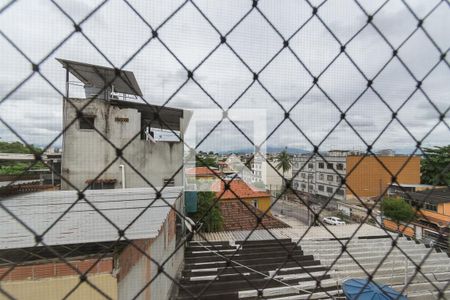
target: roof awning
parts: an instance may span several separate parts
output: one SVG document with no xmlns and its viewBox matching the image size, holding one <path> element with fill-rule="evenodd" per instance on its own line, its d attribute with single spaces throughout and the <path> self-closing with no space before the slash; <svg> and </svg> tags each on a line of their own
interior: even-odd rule
<svg viewBox="0 0 450 300">
<path fill-rule="evenodd" d="M 139 86 L 133 73 L 134 72 L 121 70 L 116 75 L 116 70 L 112 68 L 90 64 L 62 59 L 56 58 L 68 71 L 85 84 L 99 88 L 103 88 L 106 86 L 113 86 L 115 92 L 134 95 L 143 96 Z"/>
<path fill-rule="evenodd" d="M 155 128 L 159 128 L 173 130 L 180 130 L 180 119 L 183 118 L 183 111 L 184 110 L 170 107 L 153 105 L 145 103 L 140 103 L 128 101 L 116 100 L 111 100 L 110 103 L 115 106 L 122 108 L 130 108 L 138 110 L 141 113 L 142 125 L 148 124 Z M 157 114 L 159 115 L 157 118 Z"/>
</svg>

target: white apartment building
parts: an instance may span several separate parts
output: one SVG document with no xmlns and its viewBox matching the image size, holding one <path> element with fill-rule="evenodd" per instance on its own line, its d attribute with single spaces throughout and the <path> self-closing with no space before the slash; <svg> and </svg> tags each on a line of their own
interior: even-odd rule
<svg viewBox="0 0 450 300">
<path fill-rule="evenodd" d="M 293 182 L 293 188 L 299 191 L 307 193 L 319 195 L 328 198 L 334 194 L 334 199 L 345 201 L 346 197 L 345 198 L 346 193 L 345 186 L 341 186 L 341 178 L 344 178 L 346 174 L 346 156 L 350 153 L 347 151 L 339 151 L 335 150 L 322 155 L 325 159 L 316 155 L 306 154 L 294 156 L 292 172 L 293 176 L 297 174 Z"/>
<path fill-rule="evenodd" d="M 283 170 L 278 170 L 278 173 L 275 169 L 277 163 L 275 159 L 270 160 L 266 159 L 260 155 L 256 155 L 252 163 L 252 170 L 254 175 L 253 182 L 260 182 L 264 184 L 266 189 L 273 191 L 277 191 L 281 190 L 283 183 L 282 176 L 287 179 L 292 179 L 292 168 L 283 174 Z"/>
</svg>

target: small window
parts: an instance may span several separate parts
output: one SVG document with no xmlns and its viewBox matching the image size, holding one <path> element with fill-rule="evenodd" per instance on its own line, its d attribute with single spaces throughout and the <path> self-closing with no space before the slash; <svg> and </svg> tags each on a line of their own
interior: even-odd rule
<svg viewBox="0 0 450 300">
<path fill-rule="evenodd" d="M 309 163 L 308 166 L 309 169 L 313 169 L 313 163 Z"/>
<path fill-rule="evenodd" d="M 302 183 L 301 186 L 302 189 L 304 190 L 306 188 L 306 184 Z"/>
<path fill-rule="evenodd" d="M 256 208 L 258 208 L 258 201 L 259 200 L 255 199 L 253 200 L 252 201 L 252 205 Z"/>
<path fill-rule="evenodd" d="M 313 185 L 309 185 L 308 193 L 309 192 L 313 192 L 314 190 L 314 186 Z"/>
<path fill-rule="evenodd" d="M 333 175 L 327 175 L 327 181 L 333 181 Z"/>
<path fill-rule="evenodd" d="M 311 173 L 309 173 L 308 176 L 309 179 L 313 179 L 313 174 Z"/>
<path fill-rule="evenodd" d="M 319 177 L 320 180 L 324 180 L 324 174 L 320 174 Z"/>
<path fill-rule="evenodd" d="M 343 169 L 343 164 L 342 163 L 338 163 L 336 166 L 336 169 L 339 170 L 343 170 L 344 168 Z"/>
<path fill-rule="evenodd" d="M 336 175 L 336 182 L 340 183 L 341 181 L 340 176 L 338 175 Z"/>
<path fill-rule="evenodd" d="M 168 187 L 172 187 L 176 185 L 175 184 L 174 178 L 165 178 L 163 181 L 163 185 Z"/>
<path fill-rule="evenodd" d="M 333 193 L 333 188 L 331 187 L 327 187 L 326 189 L 327 193 Z"/>
<path fill-rule="evenodd" d="M 327 163 L 327 169 L 333 169 L 333 164 L 331 163 Z"/>
<path fill-rule="evenodd" d="M 301 178 L 306 178 L 306 174 L 305 173 L 301 173 Z"/>
<path fill-rule="evenodd" d="M 344 190 L 342 189 L 340 189 L 337 191 L 337 195 L 344 196 Z"/>
<path fill-rule="evenodd" d="M 91 130 L 95 128 L 95 116 L 89 116 L 85 115 L 79 118 L 79 128 L 82 129 L 91 129 Z"/>
<path fill-rule="evenodd" d="M 322 185 L 318 185 L 318 190 L 320 191 L 324 191 L 324 186 Z"/>
<path fill-rule="evenodd" d="M 433 204 L 429 203 L 425 203 L 425 209 L 428 210 L 433 211 L 437 211 L 437 206 Z"/>
<path fill-rule="evenodd" d="M 318 168 L 320 169 L 324 169 L 324 163 L 323 162 L 319 162 L 318 164 Z"/>
</svg>

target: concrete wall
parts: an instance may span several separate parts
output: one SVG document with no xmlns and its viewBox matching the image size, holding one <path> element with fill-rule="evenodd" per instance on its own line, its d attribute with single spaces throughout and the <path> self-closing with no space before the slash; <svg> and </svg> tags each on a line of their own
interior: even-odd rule
<svg viewBox="0 0 450 300">
<path fill-rule="evenodd" d="M 111 106 L 103 100 L 95 100 L 82 111 L 87 115 L 95 115 L 95 127 L 118 148 L 122 147 L 134 138 L 134 139 L 123 152 L 123 156 L 150 182 L 156 186 L 162 186 L 164 178 L 169 178 L 183 165 L 183 142 L 158 142 L 154 143 L 140 139 L 141 115 L 136 109 L 121 109 L 116 106 Z M 86 180 L 93 179 L 116 158 L 115 150 L 100 134 L 93 130 L 80 129 L 78 119 L 67 130 L 63 137 L 62 175 L 78 188 L 83 188 L 87 185 Z M 120 165 L 124 164 L 125 168 L 126 187 L 143 187 L 148 185 L 129 165 L 119 158 L 107 170 L 100 178 L 105 179 L 116 179 L 116 188 L 121 187 L 122 183 Z M 64 127 L 68 126 L 76 117 L 75 109 L 66 100 L 64 104 L 63 121 Z M 79 108 L 87 103 L 88 99 L 69 99 Z M 183 185 L 181 170 L 175 177 L 175 185 Z M 71 189 L 70 185 L 63 181 L 61 185 L 62 189 Z M 182 120 L 182 129 L 188 121 Z"/>
<path fill-rule="evenodd" d="M 119 267 L 118 280 L 118 299 L 133 299 L 140 292 L 139 296 L 135 299 L 150 300 L 148 299 L 161 300 L 168 299 L 174 287 L 173 281 L 164 274 L 157 275 L 158 270 L 157 265 L 139 251 L 134 247 L 130 245 L 121 254 L 117 262 Z M 145 240 L 135 241 L 135 245 L 144 251 L 147 255 L 160 264 L 170 255 L 175 251 L 176 245 L 175 212 L 171 211 L 165 223 L 161 228 L 157 237 L 151 240 Z M 184 247 L 181 247 L 164 266 L 164 270 L 174 279 L 181 268 L 184 257 Z M 157 276 L 155 280 L 150 284 L 148 283 Z"/>
<path fill-rule="evenodd" d="M 1 283 L 1 288 L 14 297 L 14 299 L 32 300 L 36 299 L 57 300 L 63 299 L 80 281 L 78 276 L 64 276 L 64 277 L 36 280 L 10 281 Z M 109 274 L 98 274 L 88 277 L 88 278 L 91 283 L 96 286 L 112 299 L 117 299 L 117 290 L 116 279 Z M 89 285 L 87 283 L 83 283 L 73 292 L 69 298 L 75 300 L 98 299 L 105 299 L 105 297 Z M 0 300 L 9 299 L 2 294 L 0 294 Z"/>
<path fill-rule="evenodd" d="M 402 233 L 405 235 L 409 237 L 414 237 L 415 235 L 415 231 L 412 225 L 406 226 L 402 224 L 397 224 L 393 221 L 386 219 L 383 220 L 383 225 L 385 228 L 390 230 L 390 231 Z"/>
</svg>

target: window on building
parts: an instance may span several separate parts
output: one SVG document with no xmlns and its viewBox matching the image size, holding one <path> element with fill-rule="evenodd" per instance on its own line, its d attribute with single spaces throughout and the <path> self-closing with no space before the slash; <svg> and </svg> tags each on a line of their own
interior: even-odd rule
<svg viewBox="0 0 450 300">
<path fill-rule="evenodd" d="M 333 193 L 333 188 L 331 187 L 327 187 L 326 189 L 327 193 Z"/>
<path fill-rule="evenodd" d="M 327 181 L 333 181 L 333 175 L 327 175 Z"/>
<path fill-rule="evenodd" d="M 426 210 L 435 211 L 437 212 L 437 206 L 434 204 L 429 203 L 425 203 L 425 208 Z"/>
<path fill-rule="evenodd" d="M 324 191 L 324 186 L 322 185 L 318 185 L 318 190 L 320 191 Z"/>
<path fill-rule="evenodd" d="M 309 185 L 309 190 L 307 191 L 312 192 L 314 191 L 314 186 L 313 185 Z"/>
<path fill-rule="evenodd" d="M 337 195 L 342 196 L 344 196 L 344 190 L 342 189 L 340 189 L 337 191 Z"/>
<path fill-rule="evenodd" d="M 83 115 L 83 117 L 80 117 L 79 120 L 79 128 L 82 129 L 94 129 L 95 127 L 95 116 Z"/>
<path fill-rule="evenodd" d="M 320 169 L 324 169 L 324 163 L 323 162 L 319 162 L 318 164 L 318 168 Z"/>
<path fill-rule="evenodd" d="M 319 178 L 320 180 L 324 180 L 324 174 L 319 174 Z"/>
<path fill-rule="evenodd" d="M 343 164 L 341 163 L 337 163 L 336 168 L 338 170 L 343 170 L 344 168 Z"/>
<path fill-rule="evenodd" d="M 313 169 L 313 163 L 309 163 L 308 166 L 309 169 Z"/>
<path fill-rule="evenodd" d="M 339 175 L 336 175 L 336 182 L 340 183 L 341 181 L 341 179 Z"/>
<path fill-rule="evenodd" d="M 333 169 L 333 164 L 331 163 L 327 163 L 327 169 Z"/>
<path fill-rule="evenodd" d="M 163 185 L 168 187 L 172 187 L 176 185 L 175 184 L 174 178 L 167 178 L 163 179 Z"/>
<path fill-rule="evenodd" d="M 301 186 L 302 189 L 304 190 L 306 188 L 306 184 L 302 183 Z"/>
<path fill-rule="evenodd" d="M 306 174 L 305 173 L 301 173 L 301 178 L 306 178 Z"/>
<path fill-rule="evenodd" d="M 258 208 L 258 201 L 259 200 L 255 199 L 253 200 L 252 201 L 252 205 L 256 208 Z"/>
<path fill-rule="evenodd" d="M 313 175 L 311 172 L 309 175 L 308 173 L 308 178 L 311 179 L 313 179 Z"/>
</svg>

